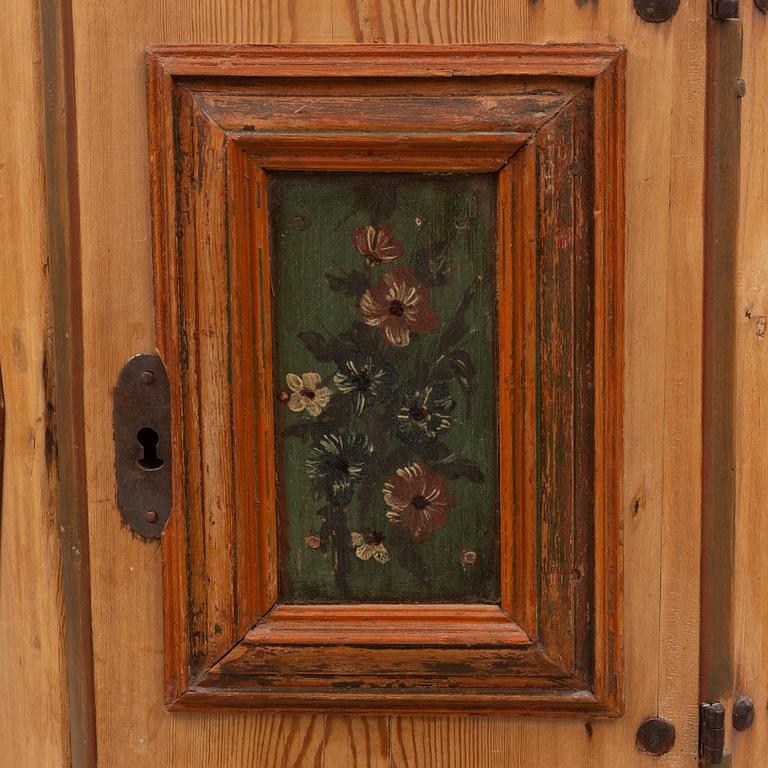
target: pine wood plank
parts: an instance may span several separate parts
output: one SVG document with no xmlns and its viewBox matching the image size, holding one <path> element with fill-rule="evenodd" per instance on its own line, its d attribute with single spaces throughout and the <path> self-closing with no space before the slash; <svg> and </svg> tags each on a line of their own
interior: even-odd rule
<svg viewBox="0 0 768 768">
<path fill-rule="evenodd" d="M 705 34 L 706 6 L 692 5 L 685 25 L 678 23 L 678 34 L 668 67 L 679 74 L 673 84 L 670 108 L 668 215 L 664 230 L 667 248 L 664 266 L 665 342 L 663 391 L 664 417 L 662 460 L 662 515 L 660 531 L 661 560 L 657 674 L 659 683 L 657 714 L 674 719 L 678 735 L 669 759 L 671 765 L 691 760 L 698 750 L 698 693 L 692 681 L 698 676 L 700 529 L 701 515 L 701 446 L 702 266 L 703 230 L 700 218 L 703 176 L 700 129 L 704 108 L 704 56 L 699 49 L 694 56 L 686 46 L 686 35 L 699 39 Z M 679 216 L 683 210 L 691 212 L 683 221 Z M 637 122 L 637 133 L 642 130 L 642 122 Z M 679 332 L 685 325 L 691 333 Z"/>
<path fill-rule="evenodd" d="M 0 34 L 0 86 L 13 106 L 3 112 L 0 147 L 0 274 L 0 356 L 6 405 L 4 482 L 0 515 L 0 635 L 5 661 L 0 670 L 0 687 L 4 704 L 0 727 L 1 762 L 21 768 L 68 765 L 70 758 L 61 561 L 55 511 L 56 467 L 52 449 L 52 411 L 49 405 L 50 389 L 46 387 L 45 370 L 49 354 L 49 286 L 47 274 L 46 205 L 44 184 L 43 119 L 38 4 L 19 1 L 8 7 Z"/>
<path fill-rule="evenodd" d="M 768 653 L 768 585 L 765 578 L 768 531 L 765 524 L 766 477 L 762 441 L 768 427 L 764 393 L 768 372 L 766 352 L 766 318 L 768 314 L 768 262 L 766 258 L 768 227 L 765 211 L 768 204 L 768 178 L 765 173 L 765 159 L 768 155 L 768 138 L 764 129 L 768 118 L 768 19 L 755 8 L 748 6 L 743 14 L 743 55 L 742 72 L 746 85 L 746 94 L 741 100 L 741 138 L 739 240 L 737 255 L 735 318 L 736 331 L 735 348 L 736 363 L 735 412 L 736 513 L 732 617 L 734 657 L 734 685 L 731 702 L 745 694 L 755 702 L 755 723 L 749 730 L 739 733 L 730 729 L 729 717 L 726 747 L 731 749 L 733 768 L 748 768 L 763 761 L 768 747 L 768 731 L 765 727 L 765 703 L 768 696 L 768 681 L 765 674 L 765 660 Z"/>
<path fill-rule="evenodd" d="M 695 734 L 690 707 L 696 688 L 696 611 L 687 593 L 698 589 L 698 566 L 687 545 L 697 539 L 698 439 L 699 330 L 695 320 L 701 288 L 701 166 L 690 153 L 703 145 L 703 49 L 705 4 L 684 4 L 669 25 L 644 25 L 624 0 L 578 5 L 567 0 L 531 5 L 516 2 L 376 2 L 247 2 L 137 3 L 129 14 L 114 0 L 98 5 L 79 0 L 75 4 L 77 82 L 80 135 L 86 326 L 87 428 L 92 506 L 92 548 L 99 746 L 103 763 L 111 766 L 204 765 L 321 765 L 347 737 L 334 719 L 323 740 L 325 717 L 166 715 L 162 709 L 160 562 L 154 547 L 133 540 L 119 525 L 114 500 L 109 392 L 122 362 L 131 353 L 153 347 L 145 122 L 141 49 L 148 42 L 346 42 L 433 43 L 569 41 L 620 41 L 629 47 L 627 321 L 625 524 L 626 611 L 627 715 L 617 722 L 592 724 L 591 737 L 583 724 L 490 718 L 391 718 L 392 765 L 595 766 L 648 764 L 634 749 L 634 731 L 641 718 L 659 711 L 678 724 L 678 750 L 664 762 L 669 765 L 691 764 Z M 387 765 L 386 757 L 374 750 L 371 765 Z M 372 728 L 370 720 L 357 720 L 355 728 Z M 658 562 L 665 563 L 663 581 L 658 578 Z"/>
</svg>

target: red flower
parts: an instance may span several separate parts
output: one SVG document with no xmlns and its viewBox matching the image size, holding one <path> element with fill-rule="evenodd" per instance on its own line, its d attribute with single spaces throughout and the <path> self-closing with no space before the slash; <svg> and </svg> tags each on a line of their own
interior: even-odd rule
<svg viewBox="0 0 768 768">
<path fill-rule="evenodd" d="M 401 242 L 393 240 L 392 226 L 390 222 L 384 224 L 363 226 L 354 229 L 352 235 L 352 241 L 361 255 L 365 256 L 369 263 L 373 264 L 395 260 L 403 254 L 403 246 Z"/>
<path fill-rule="evenodd" d="M 384 500 L 388 507 L 387 517 L 392 523 L 404 525 L 416 542 L 423 542 L 430 533 L 443 527 L 447 521 L 447 510 L 456 504 L 455 497 L 447 491 L 445 477 L 432 472 L 422 464 L 418 463 L 397 470 L 395 475 L 388 478 L 383 487 Z"/>
<path fill-rule="evenodd" d="M 388 344 L 396 346 L 407 346 L 410 341 L 410 332 L 431 332 L 437 329 L 437 316 L 429 306 L 429 289 L 418 282 L 410 269 L 406 267 L 399 267 L 382 276 L 376 287 L 368 289 L 360 300 L 359 310 L 366 324 L 378 327 L 381 338 Z"/>
</svg>

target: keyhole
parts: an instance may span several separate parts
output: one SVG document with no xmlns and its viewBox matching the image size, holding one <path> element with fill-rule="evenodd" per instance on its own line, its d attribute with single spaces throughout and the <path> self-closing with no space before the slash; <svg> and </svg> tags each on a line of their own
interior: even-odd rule
<svg viewBox="0 0 768 768">
<path fill-rule="evenodd" d="M 157 456 L 157 445 L 159 441 L 159 437 L 157 433 L 154 429 L 147 427 L 142 427 L 137 434 L 137 440 L 143 451 L 142 457 L 138 459 L 138 463 L 141 468 L 147 471 L 157 470 L 163 467 L 165 461 Z"/>
</svg>

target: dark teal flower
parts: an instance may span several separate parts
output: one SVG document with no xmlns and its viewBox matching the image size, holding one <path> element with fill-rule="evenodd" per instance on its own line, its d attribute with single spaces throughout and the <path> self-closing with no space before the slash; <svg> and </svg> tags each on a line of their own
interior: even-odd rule
<svg viewBox="0 0 768 768">
<path fill-rule="evenodd" d="M 440 382 L 420 389 L 403 389 L 400 393 L 394 415 L 397 434 L 407 444 L 421 446 L 431 443 L 442 433 L 450 429 L 452 422 L 451 415 L 456 403 L 449 395 L 447 382 Z"/>
<path fill-rule="evenodd" d="M 373 448 L 365 434 L 328 432 L 319 434 L 310 448 L 306 464 L 309 477 L 317 482 L 322 488 L 328 501 L 343 505 L 350 502 L 355 485 L 363 480 L 372 456 Z"/>
<path fill-rule="evenodd" d="M 396 380 L 395 370 L 387 363 L 379 359 L 374 355 L 357 352 L 351 352 L 346 355 L 337 359 L 338 372 L 334 375 L 334 383 L 341 393 L 352 393 L 355 413 L 360 416 L 366 405 L 374 401 L 385 401 L 390 395 Z"/>
</svg>

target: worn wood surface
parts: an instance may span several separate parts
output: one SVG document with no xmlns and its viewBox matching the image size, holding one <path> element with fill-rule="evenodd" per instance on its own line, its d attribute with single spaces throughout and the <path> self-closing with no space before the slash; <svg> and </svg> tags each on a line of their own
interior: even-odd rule
<svg viewBox="0 0 768 768">
<path fill-rule="evenodd" d="M 90 574 L 83 378 L 83 347 L 79 188 L 78 183 L 77 122 L 75 98 L 73 25 L 70 5 L 43 1 L 40 5 L 40 41 L 42 60 L 43 125 L 46 217 L 46 270 L 49 281 L 49 343 L 44 366 L 50 447 L 49 472 L 55 484 L 53 512 L 59 533 L 61 560 L 71 759 L 74 765 L 96 765 L 96 747 L 93 664 L 91 633 Z"/>
<path fill-rule="evenodd" d="M 533 714 L 531 703 L 540 699 L 542 711 L 614 712 L 621 706 L 621 563 L 618 548 L 623 327 L 624 51 L 616 46 L 151 48 L 147 59 L 157 338 L 170 375 L 174 425 L 174 513 L 164 536 L 167 699 L 174 707 L 214 706 L 214 696 L 236 673 L 241 705 L 305 709 L 328 700 L 338 709 L 515 710 Z M 321 375 L 280 397 L 284 368 L 303 370 L 309 353 L 321 364 L 336 363 L 351 343 L 384 359 L 363 340 L 371 335 L 365 324 L 348 338 L 336 326 L 330 305 L 310 315 L 318 328 L 298 325 L 322 293 L 312 292 L 318 267 L 371 277 L 354 269 L 361 256 L 328 254 L 340 221 L 367 214 L 380 227 L 380 216 L 391 217 L 407 247 L 416 248 L 406 234 L 422 225 L 433 237 L 445 215 L 423 197 L 448 183 L 448 177 L 380 176 L 373 188 L 358 186 L 365 175 L 336 175 L 324 211 L 305 208 L 320 178 L 278 172 L 286 168 L 374 171 L 385 160 L 387 170 L 455 170 L 471 158 L 478 170 L 501 172 L 493 182 L 485 176 L 486 202 L 498 219 L 499 285 L 503 300 L 479 313 L 499 317 L 499 381 L 506 394 L 503 408 L 519 412 L 518 423 L 538 418 L 538 437 L 527 426 L 513 435 L 506 416 L 498 455 L 502 475 L 509 475 L 501 501 L 501 619 L 529 622 L 522 627 L 534 643 L 544 642 L 531 657 L 540 660 L 541 680 L 499 676 L 483 683 L 487 662 L 513 663 L 516 650 L 500 648 L 484 654 L 476 625 L 459 609 L 453 621 L 425 617 L 425 633 L 448 638 L 465 655 L 461 666 L 452 661 L 450 642 L 434 651 L 407 631 L 395 640 L 384 615 L 370 605 L 354 627 L 334 608 L 285 634 L 280 653 L 292 664 L 266 662 L 274 616 L 223 659 L 222 654 L 274 601 L 296 603 L 294 560 L 304 553 L 305 532 L 292 533 L 297 498 L 311 495 L 291 470 L 304 464 L 285 444 L 286 431 L 309 423 L 319 462 L 332 448 L 333 430 L 345 401 L 338 395 L 316 407 L 315 420 L 325 425 L 321 441 L 308 420 L 286 425 L 281 410 L 304 405 L 304 387 L 319 387 Z M 342 500 L 326 480 L 316 477 L 325 498 L 324 523 L 307 534 L 333 558 L 327 579 L 336 591 L 324 599 L 353 600 L 362 586 L 352 580 L 349 524 L 341 508 L 355 498 L 351 481 Z M 367 134 L 373 116 L 385 111 L 405 62 L 424 74 L 414 93 L 442 94 L 443 100 L 422 106 L 421 130 Z M 313 73 L 304 86 L 308 133 L 294 134 L 291 121 L 273 115 L 271 132 L 263 134 L 257 104 L 294 83 L 289 73 Z M 476 437 L 493 429 L 494 363 L 478 366 L 471 382 L 486 398 L 473 397 L 488 423 L 477 423 L 452 446 L 478 459 Z M 475 93 L 472 120 L 484 122 L 486 133 L 430 132 L 430 110 L 449 111 Z M 513 92 L 530 96 L 513 118 L 493 116 L 499 75 Z M 438 353 L 468 357 L 454 348 L 466 332 L 452 319 L 437 337 Z M 326 92 L 355 95 L 339 133 L 339 116 L 323 104 Z M 448 473 L 460 460 L 445 458 L 434 467 L 454 480 L 482 471 L 494 486 L 487 457 L 465 474 Z M 392 690 L 371 668 L 394 664 L 400 654 L 402 694 Z M 464 307 L 463 320 L 477 312 L 460 297 L 473 295 L 456 284 L 447 305 Z M 210 121 L 203 103 L 219 91 L 218 115 L 229 131 Z M 413 276 L 433 287 L 442 286 L 417 256 Z M 523 126 L 535 119 L 528 146 L 509 164 L 509 154 L 518 149 Z M 375 654 L 343 648 L 340 638 L 353 634 Z M 367 455 L 360 445 L 343 449 L 362 471 Z M 314 238 L 306 264 L 291 261 L 303 252 L 295 238 Z M 572 96 L 555 114 L 547 113 L 552 94 Z M 494 495 L 472 494 L 475 503 L 492 512 Z M 432 564 L 422 568 L 437 583 L 451 584 Z M 439 65 L 475 78 L 444 79 Z M 511 596 L 533 594 L 534 613 Z M 222 79 L 202 79 L 211 65 L 228 74 Z M 415 337 L 438 328 L 436 322 L 412 328 Z M 222 691 L 223 706 L 237 707 L 238 696 Z M 361 72 L 394 78 L 342 80 Z M 376 287 L 359 306 L 370 314 Z M 395 360 L 390 351 L 384 364 L 396 380 Z M 257 616 L 242 610 L 242 602 L 261 606 Z M 388 421 L 374 423 L 379 445 Z M 387 596 L 390 603 L 409 603 L 408 595 Z M 407 605 L 387 608 L 400 621 Z M 357 668 L 361 684 L 351 684 L 349 668 Z M 408 562 L 418 564 L 421 555 L 411 546 Z M 276 570 L 281 561 L 282 585 L 276 594 Z M 498 185 L 496 212 L 488 194 Z M 512 195 L 529 192 L 530 205 Z M 517 304 L 535 307 L 528 318 Z M 432 446 L 421 459 L 431 467 Z"/>
<path fill-rule="evenodd" d="M 83 225 L 87 425 L 99 746 L 101 761 L 110 766 L 204 765 L 272 765 L 517 766 L 581 765 L 594 766 L 651 764 L 634 749 L 634 731 L 643 717 L 658 713 L 675 721 L 679 735 L 675 748 L 660 765 L 692 765 L 695 750 L 698 563 L 701 239 L 705 3 L 685 3 L 669 25 L 645 25 L 624 0 L 582 5 L 566 0 L 553 3 L 431 4 L 297 2 L 283 3 L 138 3 L 129 14 L 115 1 L 97 5 L 80 0 L 74 3 Z M 317 716 L 165 714 L 162 708 L 162 639 L 160 561 L 155 547 L 145 545 L 120 528 L 114 498 L 109 393 L 121 364 L 131 353 L 154 346 L 149 248 L 149 217 L 142 47 L 162 40 L 177 42 L 453 42 L 618 41 L 628 45 L 628 222 L 624 536 L 626 561 L 627 715 L 619 721 L 586 725 L 584 720 L 540 722 L 503 718 L 394 717 L 388 720 Z"/>
<path fill-rule="evenodd" d="M 570 668 L 591 644 L 594 627 L 580 618 L 594 613 L 589 588 L 594 559 L 594 538 L 581 529 L 579 515 L 562 519 L 560 510 L 565 507 L 593 509 L 594 436 L 591 427 L 594 422 L 593 298 L 592 215 L 583 217 L 583 210 L 592 210 L 592 177 L 577 138 L 591 148 L 591 108 L 573 101 L 537 135 L 537 172 L 540 179 L 537 195 L 542 212 L 537 231 L 540 340 L 538 370 L 541 377 L 538 456 L 543 480 L 538 491 L 541 534 L 539 569 L 544 602 L 558 602 L 564 598 L 565 610 L 540 616 L 538 639 Z M 582 167 L 578 174 L 570 170 L 577 163 Z"/>
<path fill-rule="evenodd" d="M 38 3 L 21 1 L 8 8 L 0 35 L 0 86 L 14 106 L 3 114 L 0 147 L 0 274 L 0 356 L 6 405 L 5 466 L 0 520 L 0 636 L 4 658 L 0 674 L 4 710 L 0 723 L 0 762 L 26 768 L 69 765 L 70 745 L 64 630 L 62 569 L 56 511 L 58 491 L 51 352 L 46 195 L 44 179 L 44 120 Z"/>
<path fill-rule="evenodd" d="M 766 471 L 760 444 L 768 424 L 765 406 L 765 383 L 768 379 L 768 353 L 766 331 L 768 312 L 768 219 L 765 214 L 768 203 L 768 180 L 764 171 L 768 148 L 768 54 L 768 17 L 751 6 L 742 14 L 743 32 L 743 54 L 742 73 L 746 88 L 741 104 L 741 154 L 740 199 L 735 303 L 731 308 L 735 315 L 736 337 L 734 439 L 736 494 L 734 573 L 732 604 L 733 686 L 731 702 L 745 694 L 755 702 L 755 721 L 751 729 L 740 733 L 729 728 L 726 746 L 731 748 L 733 768 L 750 768 L 763 762 L 768 748 L 768 730 L 765 703 L 768 696 L 768 681 L 765 674 L 765 660 L 768 653 L 768 583 L 765 576 L 768 533 L 766 526 Z"/>
<path fill-rule="evenodd" d="M 728 696 L 733 685 L 732 662 L 732 583 L 735 529 L 736 491 L 734 433 L 736 357 L 735 333 L 737 319 L 734 311 L 739 230 L 741 101 L 736 86 L 742 67 L 742 23 L 710 20 L 708 24 L 707 143 L 706 147 L 703 356 L 702 532 L 701 561 L 700 695 L 703 702 L 719 701 Z"/>
</svg>

